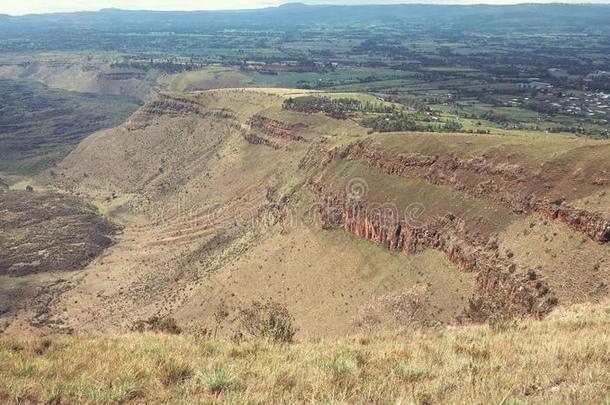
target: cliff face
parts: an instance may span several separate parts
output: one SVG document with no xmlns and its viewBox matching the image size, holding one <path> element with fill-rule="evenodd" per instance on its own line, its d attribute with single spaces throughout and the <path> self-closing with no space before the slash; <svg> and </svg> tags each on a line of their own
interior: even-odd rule
<svg viewBox="0 0 610 405">
<path fill-rule="evenodd" d="M 587 235 L 595 241 L 602 243 L 610 241 L 610 219 L 602 214 L 574 208 L 565 205 L 548 204 L 538 207 L 537 211 L 546 218 L 551 219 L 558 220 L 574 229 Z"/>
<path fill-rule="evenodd" d="M 374 204 L 361 200 L 353 201 L 343 193 L 328 193 L 321 183 L 311 183 L 310 186 L 323 202 L 321 209 L 322 226 L 326 229 L 341 228 L 359 237 L 379 243 L 388 249 L 402 252 L 406 254 L 414 254 L 429 249 L 434 249 L 444 252 L 452 263 L 464 271 L 476 273 L 477 286 L 482 294 L 492 297 L 500 295 L 507 297 L 511 304 L 524 314 L 543 315 L 555 305 L 556 301 L 543 281 L 539 280 L 535 273 L 526 269 L 521 269 L 511 262 L 510 258 L 502 256 L 496 246 L 488 244 L 484 246 L 472 244 L 461 239 L 459 235 L 463 226 L 462 221 L 451 214 L 438 217 L 426 224 L 414 223 L 408 220 L 397 220 L 391 215 L 386 215 Z"/>
<path fill-rule="evenodd" d="M 515 213 L 526 214 L 537 212 L 549 219 L 558 220 L 575 230 L 583 233 L 596 242 L 603 243 L 610 241 L 610 217 L 602 213 L 575 208 L 565 201 L 553 201 L 541 191 L 546 188 L 548 179 L 543 172 L 532 173 L 517 164 L 493 163 L 482 157 L 476 157 L 465 159 L 450 155 L 430 156 L 417 153 L 394 154 L 378 150 L 365 141 L 344 147 L 339 147 L 330 152 L 330 158 L 343 160 L 362 159 L 370 166 L 378 169 L 390 175 L 421 178 L 435 185 L 448 185 L 478 198 L 488 199 L 508 207 Z"/>
</svg>

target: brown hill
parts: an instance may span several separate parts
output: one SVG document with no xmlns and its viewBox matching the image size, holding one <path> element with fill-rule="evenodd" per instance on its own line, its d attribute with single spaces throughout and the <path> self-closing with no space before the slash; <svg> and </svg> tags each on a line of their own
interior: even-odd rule
<svg viewBox="0 0 610 405">
<path fill-rule="evenodd" d="M 290 90 L 218 90 L 185 94 L 164 94 L 144 106 L 121 127 L 95 134 L 84 141 L 47 178 L 58 187 L 90 197 L 105 212 L 124 223 L 125 229 L 117 244 L 83 270 L 77 286 L 64 294 L 50 307 L 57 323 L 88 331 L 127 329 L 138 319 L 171 314 L 183 322 L 194 320 L 212 324 L 214 311 L 221 305 L 234 308 L 246 305 L 253 299 L 272 297 L 285 303 L 295 316 L 302 335 L 341 335 L 358 328 L 381 328 L 406 322 L 430 323 L 454 321 L 468 309 L 471 297 L 503 301 L 512 311 L 544 315 L 558 302 L 569 303 L 597 300 L 606 295 L 610 272 L 608 179 L 610 142 L 554 137 L 401 133 L 371 134 L 351 120 L 336 120 L 322 115 L 287 112 L 280 107 Z M 408 318 L 401 309 L 411 305 L 415 294 L 422 310 Z"/>
</svg>

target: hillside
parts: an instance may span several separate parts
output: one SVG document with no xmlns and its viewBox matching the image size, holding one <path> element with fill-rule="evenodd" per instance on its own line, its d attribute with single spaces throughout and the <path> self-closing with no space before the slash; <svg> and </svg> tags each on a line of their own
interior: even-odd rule
<svg viewBox="0 0 610 405">
<path fill-rule="evenodd" d="M 249 403 L 386 403 L 390 402 L 423 403 L 602 403 L 608 399 L 608 337 L 610 305 L 606 303 L 562 309 L 542 321 L 526 320 L 494 330 L 485 325 L 405 331 L 401 333 L 361 335 L 337 340 L 301 341 L 287 346 L 261 341 L 238 343 L 201 338 L 197 335 L 133 334 L 94 337 L 54 337 L 38 339 L 0 339 L 0 398 L 3 402 L 62 403 L 179 403 L 224 403 L 228 402 Z"/>
<path fill-rule="evenodd" d="M 33 174 L 48 168 L 61 159 L 77 144 L 85 137 L 97 131 L 120 124 L 132 114 L 139 106 L 139 101 L 128 97 L 91 94 L 83 94 L 49 88 L 37 82 L 26 80 L 0 79 L 0 93 L 2 97 L 0 108 L 0 171 L 16 174 Z"/>
<path fill-rule="evenodd" d="M 160 95 L 141 108 L 124 125 L 91 135 L 41 180 L 58 188 L 91 199 L 105 215 L 125 227 L 116 242 L 102 256 L 68 278 L 72 287 L 56 295 L 49 307 L 49 325 L 89 333 L 127 331 L 139 320 L 168 315 L 183 323 L 194 321 L 210 324 L 218 307 L 236 313 L 254 300 L 274 299 L 286 305 L 299 329 L 299 337 L 339 336 L 360 331 L 382 330 L 404 324 L 404 309 L 397 311 L 389 302 L 409 303 L 414 297 L 422 305 L 409 321 L 422 325 L 451 324 L 459 320 L 481 318 L 490 304 L 514 315 L 544 316 L 556 306 L 599 301 L 606 296 L 610 273 L 608 181 L 610 142 L 554 136 L 527 136 L 492 134 L 373 133 L 353 119 L 335 119 L 320 113 L 300 113 L 282 108 L 285 99 L 315 93 L 290 90 L 238 89 Z M 15 334 L 33 315 L 23 310 L 6 333 Z M 229 337 L 235 332 L 236 322 L 229 322 L 218 332 Z"/>
<path fill-rule="evenodd" d="M 582 404 L 610 402 L 610 69 L 610 4 L 559 4 L 538 0 L 530 4 L 384 4 L 330 5 L 293 3 L 256 9 L 205 11 L 109 10 L 0 16 L 0 404 L 301 403 L 352 404 Z"/>
</svg>

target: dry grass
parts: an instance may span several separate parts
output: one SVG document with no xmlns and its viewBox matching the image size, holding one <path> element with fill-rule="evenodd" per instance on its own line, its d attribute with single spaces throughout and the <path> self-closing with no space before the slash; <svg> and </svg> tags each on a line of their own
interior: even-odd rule
<svg viewBox="0 0 610 405">
<path fill-rule="evenodd" d="M 132 334 L 115 337 L 60 337 L 43 340 L 0 340 L 0 402 L 111 403 L 127 402 L 146 403 L 189 403 L 204 402 L 261 403 L 293 403 L 314 402 L 337 403 L 601 403 L 610 400 L 610 349 L 609 345 L 610 303 L 560 310 L 543 321 L 523 321 L 502 332 L 494 332 L 484 325 L 422 330 L 399 334 L 382 334 L 282 345 L 259 341 L 232 343 L 228 341 L 198 340 L 188 335 Z"/>
</svg>

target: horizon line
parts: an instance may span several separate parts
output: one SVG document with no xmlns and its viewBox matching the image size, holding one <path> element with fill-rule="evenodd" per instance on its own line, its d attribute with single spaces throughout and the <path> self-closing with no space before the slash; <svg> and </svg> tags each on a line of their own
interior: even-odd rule
<svg viewBox="0 0 610 405">
<path fill-rule="evenodd" d="M 226 12 L 255 11 L 278 8 L 292 5 L 297 6 L 353 7 L 388 6 L 418 6 L 416 5 L 465 7 L 482 6 L 502 7 L 520 5 L 559 5 L 582 6 L 610 6 L 610 0 L 602 2 L 593 2 L 589 1 L 577 2 L 555 1 L 509 1 L 499 4 L 487 2 L 479 2 L 467 3 L 457 0 L 459 2 L 431 0 L 432 1 L 418 1 L 398 3 L 373 3 L 351 4 L 308 3 L 298 2 L 288 2 L 276 5 L 263 5 L 259 7 L 245 8 L 220 8 L 198 9 L 154 9 L 107 7 L 92 9 L 88 9 L 64 11 L 46 11 L 27 13 L 19 13 L 15 14 L 7 12 L 0 11 L 0 15 L 15 17 L 60 14 L 93 13 L 97 13 L 107 11 L 132 12 L 187 13 L 210 12 Z"/>
</svg>

